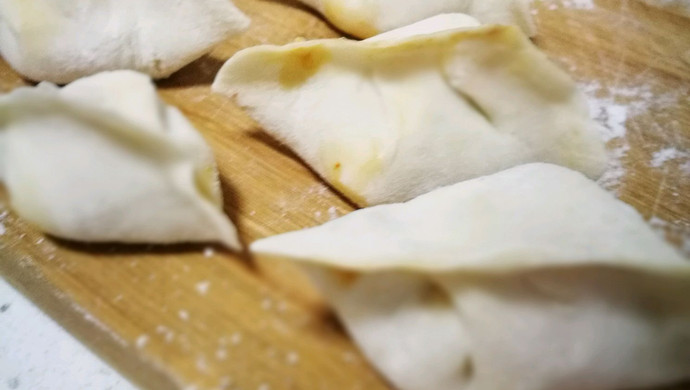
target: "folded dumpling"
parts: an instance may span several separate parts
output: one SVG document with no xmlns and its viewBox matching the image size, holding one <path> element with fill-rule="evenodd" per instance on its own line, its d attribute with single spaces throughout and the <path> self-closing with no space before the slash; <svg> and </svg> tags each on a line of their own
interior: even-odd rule
<svg viewBox="0 0 690 390">
<path fill-rule="evenodd" d="M 531 16 L 529 6 L 532 0 L 298 0 L 317 10 L 338 28 L 354 36 L 361 38 L 367 38 L 383 32 L 398 28 L 437 15 L 447 13 L 463 13 L 473 16 L 483 23 L 492 24 L 511 24 L 518 25 L 527 34 L 531 36 L 536 32 Z"/>
<path fill-rule="evenodd" d="M 304 261 L 354 339 L 375 366 L 401 390 L 612 390 L 646 388 L 690 379 L 690 264 L 651 230 L 637 212 L 577 172 L 555 165 L 534 163 L 442 188 L 406 203 L 366 208 L 319 227 L 259 240 L 250 246 L 253 252 L 271 257 Z"/>
<path fill-rule="evenodd" d="M 228 0 L 1 0 L 0 5 L 0 54 L 19 73 L 32 80 L 65 83 L 105 70 L 132 69 L 148 74 L 155 78 L 166 77 L 199 57 L 223 40 L 246 29 L 250 20 Z"/>
<path fill-rule="evenodd" d="M 20 88 L 0 98 L 0 178 L 9 193 L 11 207 L 23 218 L 49 234 L 62 238 L 81 241 L 167 244 L 182 242 L 216 241 L 237 249 L 239 244 L 235 228 L 222 211 L 222 199 L 216 166 L 210 149 L 201 136 L 178 110 L 163 103 L 158 97 L 149 77 L 132 71 L 104 72 L 76 81 L 61 89 L 49 83 L 43 83 L 34 88 Z"/>
<path fill-rule="evenodd" d="M 318 40 L 278 46 L 262 45 L 239 51 L 223 66 L 212 87 L 215 91 L 234 97 L 272 135 L 289 146 L 320 175 L 348 197 L 363 206 L 408 200 L 439 187 L 491 173 L 527 162 L 548 162 L 574 168 L 595 179 L 603 172 L 606 160 L 604 145 L 589 114 L 585 100 L 570 77 L 548 60 L 517 28 L 508 26 L 481 26 L 472 18 L 458 14 L 438 16 L 361 42 L 343 39 Z"/>
</svg>

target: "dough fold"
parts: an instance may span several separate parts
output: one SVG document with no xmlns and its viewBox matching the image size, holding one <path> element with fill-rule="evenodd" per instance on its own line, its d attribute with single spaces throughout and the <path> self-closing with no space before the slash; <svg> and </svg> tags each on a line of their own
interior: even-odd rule
<svg viewBox="0 0 690 390">
<path fill-rule="evenodd" d="M 250 245 L 252 252 L 271 258 L 291 259 L 304 263 L 358 345 L 377 368 L 400 390 L 610 390 L 648 388 L 690 379 L 690 264 L 651 230 L 637 212 L 577 172 L 549 164 L 534 163 L 439 189 L 406 203 L 380 206 L 360 210 L 321 226 L 259 240 Z"/>
<path fill-rule="evenodd" d="M 127 69 L 143 72 L 155 78 L 165 78 L 209 51 L 214 46 L 230 36 L 244 31 L 250 23 L 249 19 L 228 0 L 3 0 L 0 4 L 0 55 L 19 73 L 32 80 L 63 84 L 103 71 Z"/>
<path fill-rule="evenodd" d="M 359 205 L 371 205 L 409 200 L 436 188 L 530 162 L 548 162 L 576 169 L 596 179 L 607 166 L 604 144 L 589 114 L 585 99 L 569 76 L 548 60 L 517 28 L 509 26 L 481 26 L 465 14 L 438 16 L 361 42 L 343 39 L 318 40 L 278 46 L 262 45 L 239 51 L 222 67 L 213 85 L 214 91 L 231 96 L 270 134 L 290 147 L 323 178 Z"/>
<path fill-rule="evenodd" d="M 183 242 L 217 241 L 237 250 L 240 246 L 235 228 L 222 211 L 222 199 L 217 170 L 212 153 L 202 137 L 176 108 L 163 104 L 148 76 L 131 71 L 104 72 L 78 81 L 60 89 L 50 83 L 43 83 L 34 88 L 20 88 L 0 98 L 0 178 L 9 192 L 11 206 L 21 217 L 53 236 L 79 241 L 169 244 Z"/>
</svg>

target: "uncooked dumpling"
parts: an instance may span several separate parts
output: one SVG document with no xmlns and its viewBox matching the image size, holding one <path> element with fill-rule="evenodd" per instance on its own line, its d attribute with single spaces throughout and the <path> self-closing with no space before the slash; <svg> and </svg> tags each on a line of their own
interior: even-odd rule
<svg viewBox="0 0 690 390">
<path fill-rule="evenodd" d="M 589 114 L 585 99 L 568 76 L 545 57 L 517 28 L 509 26 L 478 26 L 476 21 L 464 15 L 442 15 L 360 42 L 343 39 L 318 40 L 279 46 L 262 45 L 239 51 L 223 66 L 213 85 L 213 90 L 235 98 L 269 133 L 295 150 L 311 167 L 336 188 L 359 204 L 368 205 L 408 200 L 439 187 L 487 174 L 528 162 L 549 162 L 580 170 L 595 179 L 603 172 L 606 159 L 604 145 Z M 437 32 L 438 26 L 457 28 Z"/>
<path fill-rule="evenodd" d="M 401 390 L 611 390 L 647 388 L 690 378 L 690 265 L 647 226 L 637 212 L 577 172 L 553 165 L 536 163 L 516 167 L 496 174 L 442 188 L 404 204 L 386 205 L 360 210 L 322 226 L 260 240 L 250 247 L 255 253 L 305 262 L 344 324 L 371 362 Z"/>
<path fill-rule="evenodd" d="M 239 247 L 235 228 L 222 211 L 222 199 L 216 167 L 211 151 L 201 136 L 178 110 L 161 102 L 149 78 L 132 70 L 103 73 L 79 80 L 61 89 L 45 82 L 34 88 L 20 88 L 7 95 L 0 96 L 0 178 L 8 190 L 12 208 L 23 218 L 47 233 L 63 238 L 82 241 L 168 244 L 182 242 L 217 241 L 233 248 Z"/>
<path fill-rule="evenodd" d="M 437 15 L 447 13 L 463 13 L 473 16 L 483 23 L 492 24 L 514 24 L 520 26 L 527 35 L 534 35 L 535 29 L 530 13 L 529 5 L 532 0 L 299 0 L 320 12 L 332 23 L 341 30 L 360 38 L 366 38 Z"/>
<path fill-rule="evenodd" d="M 166 77 L 201 56 L 227 37 L 245 30 L 250 20 L 234 6 L 230 0 L 3 0 L 0 3 L 0 54 L 19 73 L 32 80 L 65 83 L 106 70 L 131 69 L 146 73 L 155 78 Z"/>
</svg>

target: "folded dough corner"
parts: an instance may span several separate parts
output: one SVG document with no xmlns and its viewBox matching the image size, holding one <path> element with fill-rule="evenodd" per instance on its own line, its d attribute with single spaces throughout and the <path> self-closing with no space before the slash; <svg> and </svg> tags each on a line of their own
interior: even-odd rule
<svg viewBox="0 0 690 390">
<path fill-rule="evenodd" d="M 543 162 L 566 166 L 596 178 L 603 172 L 607 161 L 604 144 L 589 114 L 585 99 L 569 76 L 548 60 L 518 28 L 510 26 L 481 26 L 471 17 L 456 14 L 437 16 L 364 41 L 329 39 L 294 43 L 283 46 L 262 45 L 239 51 L 222 67 L 213 85 L 214 91 L 232 97 L 270 134 L 293 149 L 305 162 L 343 194 L 363 206 L 408 200 L 442 186 L 492 173 L 524 163 Z"/>
<path fill-rule="evenodd" d="M 129 1 L 109 0 L 87 1 L 21 0 L 2 0 L 0 4 L 0 54 L 17 72 L 34 81 L 47 81 L 64 84 L 99 72 L 126 69 L 135 70 L 157 78 L 164 78 L 208 52 L 211 48 L 225 39 L 246 30 L 250 22 L 247 16 L 237 9 L 230 0 L 145 0 Z"/>
<path fill-rule="evenodd" d="M 400 390 L 609 390 L 658 387 L 690 378 L 690 264 L 652 230 L 637 212 L 576 171 L 537 162 L 439 189 L 406 203 L 376 206 L 358 211 L 318 227 L 262 239 L 250 245 L 253 252 L 268 258 L 292 259 L 304 264 L 368 359 Z"/>
<path fill-rule="evenodd" d="M 216 166 L 211 150 L 201 136 L 177 109 L 163 103 L 158 97 L 149 76 L 131 71 L 103 72 L 74 82 L 61 89 L 50 83 L 43 83 L 34 88 L 23 87 L 0 97 L 0 178 L 8 190 L 11 206 L 19 216 L 35 225 L 43 231 L 61 238 L 79 241 L 166 244 L 185 242 L 221 242 L 231 248 L 240 248 L 234 224 L 222 213 L 222 198 Z"/>
</svg>

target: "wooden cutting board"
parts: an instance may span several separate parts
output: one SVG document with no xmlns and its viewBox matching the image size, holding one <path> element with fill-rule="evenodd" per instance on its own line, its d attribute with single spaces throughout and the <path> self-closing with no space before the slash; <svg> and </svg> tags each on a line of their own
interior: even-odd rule
<svg viewBox="0 0 690 390">
<path fill-rule="evenodd" d="M 391 388 L 363 359 L 302 274 L 290 263 L 265 263 L 246 254 L 229 253 L 219 248 L 188 246 L 166 248 L 68 244 L 43 236 L 7 209 L 7 196 L 1 195 L 0 223 L 0 273 L 67 329 L 134 382 L 148 389 L 293 389 L 374 390 Z M 690 20 L 631 1 L 595 0 L 592 9 L 588 0 L 553 0 L 534 4 L 539 33 L 534 42 L 582 84 L 590 99 L 593 113 L 605 127 L 613 162 L 603 185 L 639 210 L 675 244 L 690 252 L 690 61 Z M 209 86 L 222 63 L 239 49 L 264 43 L 283 44 L 300 37 L 310 39 L 340 36 L 326 22 L 294 1 L 262 0 L 235 0 L 236 4 L 252 18 L 252 28 L 239 38 L 228 40 L 206 56 L 159 84 L 161 97 L 182 110 L 205 136 L 217 155 L 226 200 L 224 209 L 238 225 L 244 243 L 270 235 L 317 225 L 353 210 L 353 206 L 336 194 L 286 149 L 262 133 L 260 128 L 227 98 L 211 94 Z M 0 62 L 0 92 L 27 84 L 5 64 Z"/>
</svg>

